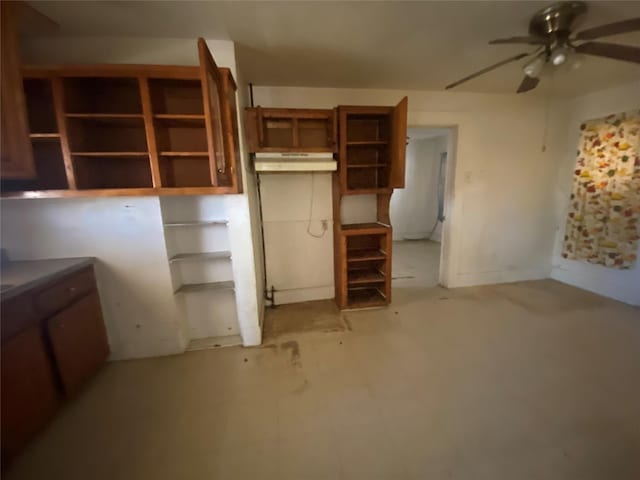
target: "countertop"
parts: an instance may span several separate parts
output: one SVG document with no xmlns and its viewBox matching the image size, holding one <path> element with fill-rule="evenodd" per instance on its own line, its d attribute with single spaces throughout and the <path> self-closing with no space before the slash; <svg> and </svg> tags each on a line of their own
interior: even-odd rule
<svg viewBox="0 0 640 480">
<path fill-rule="evenodd" d="M 93 257 L 76 257 L 72 258 L 49 259 L 20 261 L 9 261 L 2 264 L 0 274 L 0 282 L 2 286 L 2 290 L 0 290 L 0 300 L 4 301 L 25 291 L 46 283 L 73 272 L 94 264 L 96 259 Z"/>
</svg>

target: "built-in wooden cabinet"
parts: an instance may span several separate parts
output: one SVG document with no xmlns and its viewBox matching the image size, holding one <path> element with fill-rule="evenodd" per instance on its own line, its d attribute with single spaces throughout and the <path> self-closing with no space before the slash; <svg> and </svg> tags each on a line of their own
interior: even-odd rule
<svg viewBox="0 0 640 480">
<path fill-rule="evenodd" d="M 255 107 L 246 109 L 245 115 L 248 145 L 250 153 L 267 152 L 284 152 L 307 153 L 335 152 L 337 144 L 337 118 L 335 109 L 296 109 Z"/>
<path fill-rule="evenodd" d="M 342 194 L 374 194 L 387 192 L 394 188 L 404 188 L 404 175 L 406 132 L 407 102 L 406 96 L 396 107 L 360 107 L 342 106 L 338 108 L 340 129 L 339 148 L 340 189 Z"/>
<path fill-rule="evenodd" d="M 36 175 L 36 170 L 30 146 L 25 106 L 25 99 L 20 72 L 20 62 L 18 41 L 15 18 L 16 14 L 16 2 L 2 1 L 0 5 L 1 38 L 0 45 L 0 55 L 1 59 L 0 74 L 0 172 L 1 178 L 22 179 L 33 179 Z"/>
<path fill-rule="evenodd" d="M 339 117 L 339 170 L 334 174 L 333 187 L 335 299 L 341 309 L 363 308 L 386 305 L 391 302 L 392 261 L 392 229 L 389 213 L 389 205 L 393 189 L 404 187 L 407 116 L 407 97 L 394 107 L 345 106 L 338 107 Z M 341 205 L 345 195 L 376 194 L 376 223 L 342 224 Z"/>
<path fill-rule="evenodd" d="M 93 267 L 89 266 L 60 277 L 49 280 L 1 302 L 1 385 L 2 417 L 1 421 L 2 467 L 4 468 L 51 419 L 65 398 L 73 396 L 104 365 L 109 353 L 109 349 Z"/>
<path fill-rule="evenodd" d="M 45 67 L 23 67 L 22 74 L 26 102 L 24 111 L 28 120 L 28 135 L 35 165 L 36 177 L 26 180 L 2 179 L 3 195 L 17 196 L 140 195 L 241 193 L 242 187 L 235 93 L 236 86 L 229 69 L 217 67 L 204 41 L 200 38 L 198 45 L 201 63 L 198 67 L 137 65 L 96 65 Z"/>
</svg>

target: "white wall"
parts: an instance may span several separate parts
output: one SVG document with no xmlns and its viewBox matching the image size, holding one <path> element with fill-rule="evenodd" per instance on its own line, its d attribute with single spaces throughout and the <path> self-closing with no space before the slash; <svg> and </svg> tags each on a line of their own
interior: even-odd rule
<svg viewBox="0 0 640 480">
<path fill-rule="evenodd" d="M 329 108 L 339 105 L 394 105 L 406 94 L 409 98 L 409 126 L 456 127 L 457 147 L 450 155 L 450 161 L 456 156 L 456 167 L 452 172 L 455 194 L 445 209 L 447 220 L 444 236 L 450 238 L 449 248 L 444 250 L 444 283 L 451 287 L 544 278 L 550 274 L 555 222 L 551 189 L 557 166 L 557 153 L 564 136 L 557 134 L 563 118 L 561 109 L 551 115 L 546 152 L 542 151 L 545 120 L 544 101 L 525 95 L 503 95 L 444 92 L 286 87 L 265 87 L 255 87 L 256 104 L 268 107 L 292 107 Z M 372 215 L 373 202 L 355 201 L 357 211 L 349 211 L 349 217 Z M 285 255 L 270 260 L 284 264 L 294 271 L 307 268 L 306 264 L 291 264 Z M 275 195 L 286 197 L 288 193 L 275 181 L 271 188 Z M 311 249 L 315 239 L 302 237 L 301 250 Z M 330 249 L 314 262 L 331 264 L 331 252 Z"/>
<path fill-rule="evenodd" d="M 291 303 L 319 299 L 333 298 L 333 229 L 332 224 L 331 173 L 297 173 L 295 174 L 261 174 L 261 189 L 262 195 L 268 288 L 275 287 L 275 304 Z"/>
<path fill-rule="evenodd" d="M 105 317 L 114 359 L 162 355 L 184 351 L 186 344 L 184 321 L 173 294 L 162 225 L 160 203 L 157 197 L 72 199 L 2 200 L 2 244 L 14 259 L 25 259 L 87 255 L 99 257 L 101 262 L 98 274 Z M 196 40 L 144 38 L 39 38 L 26 41 L 23 58 L 30 63 L 134 63 L 196 65 L 198 61 Z M 229 224 L 229 237 L 233 258 L 233 274 L 236 285 L 235 297 L 239 328 L 245 345 L 255 345 L 261 342 L 259 301 L 249 199 L 247 194 L 225 196 L 224 201 L 227 217 L 234 220 Z M 206 41 L 219 66 L 227 67 L 236 72 L 234 43 L 227 41 Z"/>
<path fill-rule="evenodd" d="M 187 341 L 182 334 L 167 260 L 158 197 L 116 198 L 2 200 L 2 246 L 8 250 L 11 260 L 28 259 L 94 256 L 99 259 L 96 272 L 103 311 L 113 358 L 117 359 L 172 354 L 183 351 Z"/>
<path fill-rule="evenodd" d="M 567 104 L 569 115 L 566 133 L 566 147 L 559 159 L 557 176 L 554 183 L 554 190 L 556 225 L 555 246 L 553 256 L 552 278 L 631 304 L 640 305 L 640 265 L 637 260 L 634 268 L 627 270 L 613 269 L 580 261 L 564 259 L 561 255 L 575 163 L 579 136 L 579 125 L 586 120 L 603 117 L 609 114 L 622 112 L 640 107 L 640 81 L 631 84 L 620 86 L 577 98 Z M 640 247 L 637 255 L 640 257 Z"/>
<path fill-rule="evenodd" d="M 411 133 L 406 153 L 406 181 L 405 188 L 395 190 L 392 196 L 390 204 L 390 214 L 393 227 L 393 240 L 399 240 L 432 239 L 439 242 L 442 234 L 437 220 L 438 208 L 438 188 L 440 161 L 440 154 L 447 151 L 447 135 L 428 138 L 419 138 L 411 139 Z"/>
</svg>

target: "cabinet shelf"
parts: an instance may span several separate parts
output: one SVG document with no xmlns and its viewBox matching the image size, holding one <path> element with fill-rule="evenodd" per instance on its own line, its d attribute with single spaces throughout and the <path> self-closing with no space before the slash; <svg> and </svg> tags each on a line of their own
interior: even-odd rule
<svg viewBox="0 0 640 480">
<path fill-rule="evenodd" d="M 380 260 L 386 260 L 386 254 L 383 250 L 367 249 L 360 250 L 355 250 L 347 251 L 347 262 L 362 262 Z"/>
<path fill-rule="evenodd" d="M 353 164 L 347 165 L 348 170 L 349 169 L 368 168 L 387 168 L 388 166 L 387 164 L 381 163 L 375 163 L 373 164 Z"/>
<path fill-rule="evenodd" d="M 120 157 L 126 158 L 137 157 L 146 157 L 150 156 L 148 152 L 73 152 L 70 154 L 74 156 L 91 157 L 109 157 L 113 158 Z"/>
<path fill-rule="evenodd" d="M 388 145 L 388 142 L 383 140 L 374 140 L 370 141 L 347 141 L 346 143 L 348 147 L 380 147 Z"/>
<path fill-rule="evenodd" d="M 347 308 L 365 308 L 369 307 L 382 306 L 387 304 L 386 296 L 377 288 L 373 287 L 360 287 L 358 288 L 348 288 L 347 303 Z"/>
<path fill-rule="evenodd" d="M 200 260 L 231 259 L 231 251 L 218 251 L 216 252 L 185 253 L 172 256 L 169 260 L 170 263 L 178 261 Z"/>
<path fill-rule="evenodd" d="M 212 282 L 192 284 L 184 284 L 178 288 L 175 293 L 186 293 L 203 291 L 208 290 L 220 290 L 233 289 L 235 285 L 233 281 L 222 281 L 220 282 Z"/>
<path fill-rule="evenodd" d="M 381 283 L 385 283 L 385 275 L 381 271 L 373 269 L 364 269 L 360 270 L 353 270 L 348 272 L 348 285 L 364 285 Z"/>
<path fill-rule="evenodd" d="M 228 224 L 228 220 L 210 220 L 208 221 L 197 221 L 177 222 L 165 223 L 163 227 L 196 227 L 205 226 L 220 225 L 225 226 Z"/>
<path fill-rule="evenodd" d="M 152 117 L 160 124 L 167 127 L 204 127 L 205 117 L 203 114 L 157 114 Z"/>
<path fill-rule="evenodd" d="M 181 157 L 208 157 L 208 152 L 199 152 L 177 151 L 162 151 L 158 153 L 160 156 Z"/>
<path fill-rule="evenodd" d="M 373 229 L 388 228 L 390 226 L 380 222 L 372 222 L 370 223 L 344 224 L 340 226 L 343 231 L 353 231 Z"/>
<path fill-rule="evenodd" d="M 61 134 L 57 133 L 32 133 L 28 136 L 30 137 L 32 141 L 54 141 L 59 139 Z"/>
</svg>

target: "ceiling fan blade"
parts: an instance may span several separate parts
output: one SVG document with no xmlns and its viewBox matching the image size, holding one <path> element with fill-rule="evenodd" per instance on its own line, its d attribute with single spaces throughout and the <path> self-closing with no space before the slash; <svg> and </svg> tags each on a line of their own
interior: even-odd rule
<svg viewBox="0 0 640 480">
<path fill-rule="evenodd" d="M 536 78 L 525 75 L 517 91 L 517 93 L 523 93 L 534 89 L 539 84 L 540 80 L 539 78 Z"/>
<path fill-rule="evenodd" d="M 588 42 L 577 46 L 576 45 L 575 50 L 580 53 L 609 58 L 636 63 L 640 63 L 640 48 L 631 46 L 608 43 L 596 42 Z"/>
<path fill-rule="evenodd" d="M 445 89 L 450 89 L 459 85 L 465 82 L 481 75 L 497 68 L 508 63 L 519 60 L 530 55 L 527 53 L 523 53 L 511 57 L 483 69 L 446 86 Z"/>
<path fill-rule="evenodd" d="M 549 40 L 544 38 L 529 36 L 522 36 L 520 37 L 513 37 L 491 40 L 489 44 L 519 44 L 542 45 L 547 45 L 549 42 Z"/>
<path fill-rule="evenodd" d="M 587 29 L 577 33 L 576 40 L 591 40 L 612 35 L 636 31 L 640 31 L 640 17 L 631 19 Z"/>
</svg>

